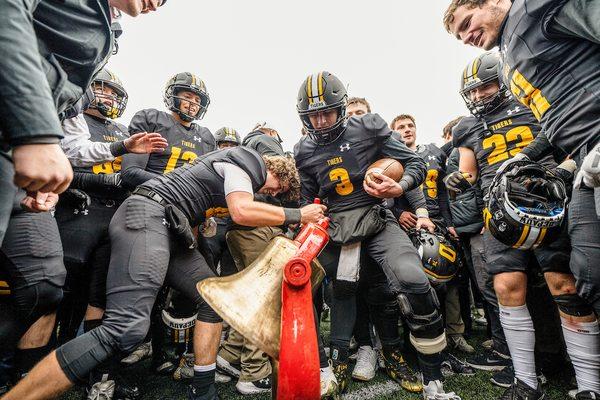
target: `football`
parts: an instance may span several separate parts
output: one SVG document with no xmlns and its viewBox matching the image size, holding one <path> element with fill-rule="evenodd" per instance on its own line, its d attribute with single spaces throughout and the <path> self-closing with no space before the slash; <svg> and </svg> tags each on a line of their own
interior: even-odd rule
<svg viewBox="0 0 600 400">
<path fill-rule="evenodd" d="M 373 182 L 380 183 L 381 179 L 374 178 L 373 176 L 370 176 L 373 172 L 377 172 L 381 174 L 391 178 L 397 182 L 403 177 L 404 169 L 400 162 L 394 159 L 389 158 L 385 158 L 376 161 L 368 167 L 367 171 L 365 175 L 365 180 L 372 180 Z"/>
</svg>

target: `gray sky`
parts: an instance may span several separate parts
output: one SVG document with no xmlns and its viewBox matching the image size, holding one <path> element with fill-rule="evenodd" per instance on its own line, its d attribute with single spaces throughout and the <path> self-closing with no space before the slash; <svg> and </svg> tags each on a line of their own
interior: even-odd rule
<svg viewBox="0 0 600 400">
<path fill-rule="evenodd" d="M 158 12 L 133 19 L 126 17 L 122 21 L 125 31 L 120 40 L 120 52 L 110 60 L 109 66 L 124 82 L 130 98 L 122 123 L 127 123 L 135 112 L 143 108 L 164 109 L 162 94 L 165 82 L 177 72 L 191 71 L 205 81 L 212 101 L 202 124 L 213 132 L 223 126 L 231 126 L 244 135 L 259 121 L 266 121 L 282 135 L 285 149 L 291 149 L 300 137 L 300 122 L 295 110 L 296 97 L 302 81 L 313 72 L 326 69 L 338 76 L 349 88 L 349 96 L 366 97 L 373 109 L 389 122 L 396 114 L 409 113 L 417 119 L 418 143 L 441 143 L 441 128 L 451 119 L 468 111 L 458 93 L 461 72 L 465 65 L 478 54 L 479 50 L 464 46 L 444 30 L 441 19 L 449 0 L 408 1 L 400 0 L 358 1 L 354 0 L 290 1 L 261 0 L 247 1 L 221 0 L 170 0 Z"/>
</svg>

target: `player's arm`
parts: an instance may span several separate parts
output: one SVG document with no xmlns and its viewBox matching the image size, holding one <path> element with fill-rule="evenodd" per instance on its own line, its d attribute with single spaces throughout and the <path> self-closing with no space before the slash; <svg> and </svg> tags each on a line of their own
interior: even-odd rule
<svg viewBox="0 0 600 400">
<path fill-rule="evenodd" d="M 104 174 L 95 174 L 79 172 L 74 172 L 74 178 L 69 188 L 84 190 L 82 191 L 93 190 L 111 189 L 121 186 L 121 178 L 120 173 Z"/>
<path fill-rule="evenodd" d="M 310 204 L 314 202 L 314 199 L 320 197 L 318 190 L 318 185 L 315 178 L 302 169 L 298 169 L 299 174 L 301 183 L 301 188 L 300 192 L 301 198 L 301 204 Z"/>
<path fill-rule="evenodd" d="M 399 183 L 403 193 L 420 186 L 424 181 L 426 174 L 426 165 L 424 160 L 417 154 L 411 150 L 403 143 L 395 139 L 390 135 L 387 140 L 383 143 L 382 156 L 395 159 L 401 163 L 404 169 L 404 173 Z"/>
<path fill-rule="evenodd" d="M 128 154 L 123 157 L 121 173 L 122 186 L 128 190 L 132 190 L 143 183 L 161 175 L 156 173 L 148 171 L 146 169 L 149 158 L 149 154 Z"/>
<path fill-rule="evenodd" d="M 568 0 L 558 12 L 555 17 L 551 19 L 547 28 L 549 32 L 584 39 L 600 44 L 600 24 L 597 23 L 600 21 L 600 5 L 598 1 L 582 0 Z"/>
<path fill-rule="evenodd" d="M 444 183 L 446 187 L 452 194 L 460 193 L 466 190 L 476 182 L 478 174 L 477 162 L 475 154 L 471 148 L 461 146 L 458 147 L 459 153 L 459 167 L 458 171 L 453 172 L 447 175 L 444 179 Z"/>
<path fill-rule="evenodd" d="M 221 171 L 224 181 L 224 191 L 226 195 L 226 200 L 229 212 L 234 223 L 245 226 L 279 226 L 285 224 L 316 222 L 324 217 L 325 206 L 318 204 L 310 204 L 300 209 L 284 208 L 271 205 L 266 203 L 255 201 L 250 178 L 247 173 L 240 168 L 231 164 L 222 163 L 224 164 L 219 166 L 215 165 Z"/>
</svg>

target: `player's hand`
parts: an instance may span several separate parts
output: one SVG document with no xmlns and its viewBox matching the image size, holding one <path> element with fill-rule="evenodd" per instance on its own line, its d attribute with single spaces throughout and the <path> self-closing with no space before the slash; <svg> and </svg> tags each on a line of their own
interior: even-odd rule
<svg viewBox="0 0 600 400">
<path fill-rule="evenodd" d="M 324 214 L 327 209 L 327 207 L 321 204 L 310 204 L 305 206 L 300 209 L 301 215 L 301 224 L 312 223 L 317 223 L 326 216 Z"/>
<path fill-rule="evenodd" d="M 376 172 L 372 172 L 363 182 L 364 190 L 370 195 L 377 198 L 393 198 L 400 197 L 404 192 L 400 184 L 391 178 Z M 376 183 L 375 179 L 382 181 Z"/>
<path fill-rule="evenodd" d="M 55 206 L 59 200 L 59 196 L 55 193 L 50 192 L 46 193 L 37 191 L 39 192 L 33 193 L 29 192 L 25 198 L 21 202 L 21 207 L 26 211 L 39 213 L 40 212 L 46 212 L 52 210 Z"/>
<path fill-rule="evenodd" d="M 124 140 L 124 145 L 129 153 L 134 153 L 141 154 L 161 152 L 168 146 L 167 140 L 158 133 L 154 132 L 150 133 L 146 132 L 140 132 L 130 136 L 130 137 Z"/>
<path fill-rule="evenodd" d="M 458 239 L 459 237 L 454 227 L 448 227 L 447 230 L 450 235 L 455 238 Z"/>
<path fill-rule="evenodd" d="M 417 221 L 417 219 L 416 215 L 411 212 L 407 211 L 403 211 L 400 216 L 398 221 L 402 228 L 407 231 L 416 227 Z"/>
<path fill-rule="evenodd" d="M 591 152 L 587 154 L 582 163 L 579 172 L 578 172 L 575 180 L 574 187 L 578 189 L 583 185 L 590 188 L 600 187 L 600 146 L 596 145 Z"/>
<path fill-rule="evenodd" d="M 15 185 L 30 192 L 61 193 L 67 189 L 73 177 L 73 172 L 70 163 L 62 150 L 58 144 L 28 144 L 14 147 L 12 154 L 13 162 L 15 171 L 14 180 Z"/>
<path fill-rule="evenodd" d="M 435 229 L 436 228 L 434 223 L 428 218 L 424 217 L 421 217 L 417 219 L 415 228 L 418 230 L 423 229 L 425 229 L 431 233 L 434 233 Z"/>
<path fill-rule="evenodd" d="M 445 177 L 443 181 L 447 189 L 453 193 L 453 194 L 460 193 L 467 190 L 472 186 L 466 178 L 472 178 L 472 175 L 469 173 L 464 173 L 457 171 L 455 171 Z"/>
</svg>

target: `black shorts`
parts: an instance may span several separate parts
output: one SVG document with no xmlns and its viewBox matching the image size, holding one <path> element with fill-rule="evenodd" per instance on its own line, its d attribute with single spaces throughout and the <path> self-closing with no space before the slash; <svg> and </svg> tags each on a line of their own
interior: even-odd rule
<svg viewBox="0 0 600 400">
<path fill-rule="evenodd" d="M 532 250 L 519 250 L 505 245 L 497 240 L 486 230 L 483 235 L 485 260 L 485 267 L 489 275 L 493 275 L 506 272 L 527 272 L 530 258 L 535 257 L 540 265 L 542 272 L 555 272 L 571 274 L 569 266 L 570 252 L 570 243 L 565 226 L 557 239 L 546 246 Z"/>
</svg>

